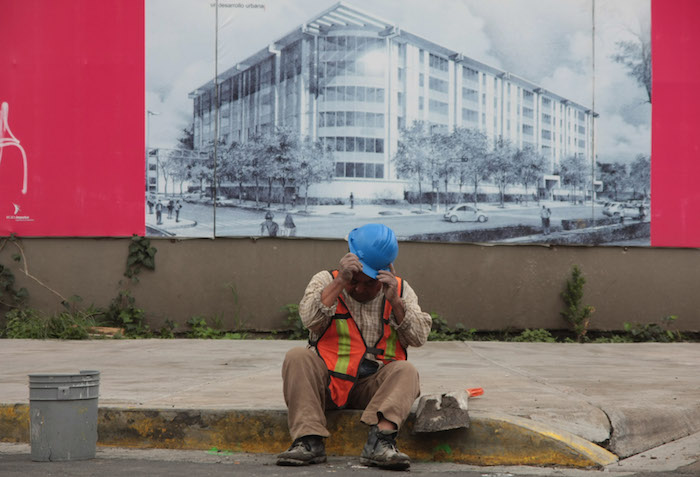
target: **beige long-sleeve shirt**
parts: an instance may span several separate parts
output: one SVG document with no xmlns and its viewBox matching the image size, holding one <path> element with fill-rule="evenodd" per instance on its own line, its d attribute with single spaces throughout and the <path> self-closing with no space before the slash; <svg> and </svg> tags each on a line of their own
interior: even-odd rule
<svg viewBox="0 0 700 477">
<path fill-rule="evenodd" d="M 432 320 L 429 314 L 422 311 L 419 305 L 417 296 L 406 280 L 402 280 L 403 292 L 401 297 L 405 310 L 405 316 L 401 324 L 397 324 L 393 312 L 390 318 L 390 325 L 396 329 L 401 344 L 405 347 L 411 346 L 418 347 L 423 345 L 427 339 L 432 324 Z M 337 302 L 327 308 L 321 301 L 322 290 L 333 281 L 332 275 L 327 271 L 322 271 L 313 276 L 305 291 L 298 310 L 305 328 L 325 330 L 336 310 Z M 381 318 L 382 308 L 385 298 L 383 290 L 370 302 L 361 303 L 350 297 L 344 289 L 341 295 L 368 346 L 372 346 L 379 340 L 383 333 L 383 326 Z M 310 331 L 310 339 L 313 343 L 319 338 L 320 334 Z M 373 355 L 368 353 L 366 358 L 376 360 Z"/>
</svg>

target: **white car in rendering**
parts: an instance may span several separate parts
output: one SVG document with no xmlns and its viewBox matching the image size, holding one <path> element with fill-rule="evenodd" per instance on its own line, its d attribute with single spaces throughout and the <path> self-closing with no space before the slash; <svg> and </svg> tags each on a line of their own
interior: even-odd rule
<svg viewBox="0 0 700 477">
<path fill-rule="evenodd" d="M 460 221 L 467 221 L 486 222 L 488 219 L 488 215 L 483 211 L 471 205 L 462 203 L 452 206 L 444 215 L 444 219 L 453 223 Z"/>
</svg>

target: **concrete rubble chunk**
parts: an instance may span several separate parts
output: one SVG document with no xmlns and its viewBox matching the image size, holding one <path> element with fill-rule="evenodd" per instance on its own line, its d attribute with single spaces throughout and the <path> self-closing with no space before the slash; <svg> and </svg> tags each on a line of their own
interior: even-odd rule
<svg viewBox="0 0 700 477">
<path fill-rule="evenodd" d="M 453 392 L 440 394 L 432 394 L 421 396 L 417 406 L 413 432 L 418 433 L 422 433 L 442 431 L 469 427 L 470 423 L 468 412 L 468 395 L 466 391 L 462 390 Z"/>
</svg>

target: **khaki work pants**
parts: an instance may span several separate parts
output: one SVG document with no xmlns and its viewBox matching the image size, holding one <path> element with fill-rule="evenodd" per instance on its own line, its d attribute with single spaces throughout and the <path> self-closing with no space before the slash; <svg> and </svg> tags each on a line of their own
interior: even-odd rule
<svg viewBox="0 0 700 477">
<path fill-rule="evenodd" d="M 329 381 L 329 373 L 323 361 L 313 349 L 297 347 L 292 349 L 286 354 L 282 369 L 284 399 L 288 408 L 288 422 L 290 434 L 293 439 L 308 435 L 331 436 L 326 427 L 325 410 L 335 408 L 328 389 Z M 360 379 L 350 393 L 346 409 L 364 409 L 360 421 L 368 425 L 376 425 L 379 421 L 379 412 L 386 419 L 400 427 L 410 412 L 413 402 L 420 394 L 419 376 L 415 367 L 407 361 L 395 361 L 382 367 L 373 375 Z"/>
</svg>

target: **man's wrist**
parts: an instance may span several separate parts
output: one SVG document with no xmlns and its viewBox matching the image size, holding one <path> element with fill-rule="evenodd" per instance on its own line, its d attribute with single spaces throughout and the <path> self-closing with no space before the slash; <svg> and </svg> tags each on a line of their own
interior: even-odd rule
<svg viewBox="0 0 700 477">
<path fill-rule="evenodd" d="M 322 290 L 321 297 L 321 303 L 328 307 L 332 306 L 335 304 L 338 297 L 344 288 L 344 281 L 338 277 L 340 277 L 340 273 Z"/>
<path fill-rule="evenodd" d="M 339 271 L 337 275 L 334 278 L 332 283 L 334 283 L 343 287 L 351 280 L 344 278 L 343 273 L 342 271 Z"/>
<path fill-rule="evenodd" d="M 396 321 L 400 325 L 404 321 L 405 315 L 405 307 L 402 298 L 399 297 L 390 301 L 392 308 L 392 312 Z"/>
<path fill-rule="evenodd" d="M 394 310 L 398 309 L 399 307 L 402 311 L 405 307 L 403 301 L 401 297 L 397 297 L 389 301 L 391 305 Z"/>
</svg>

